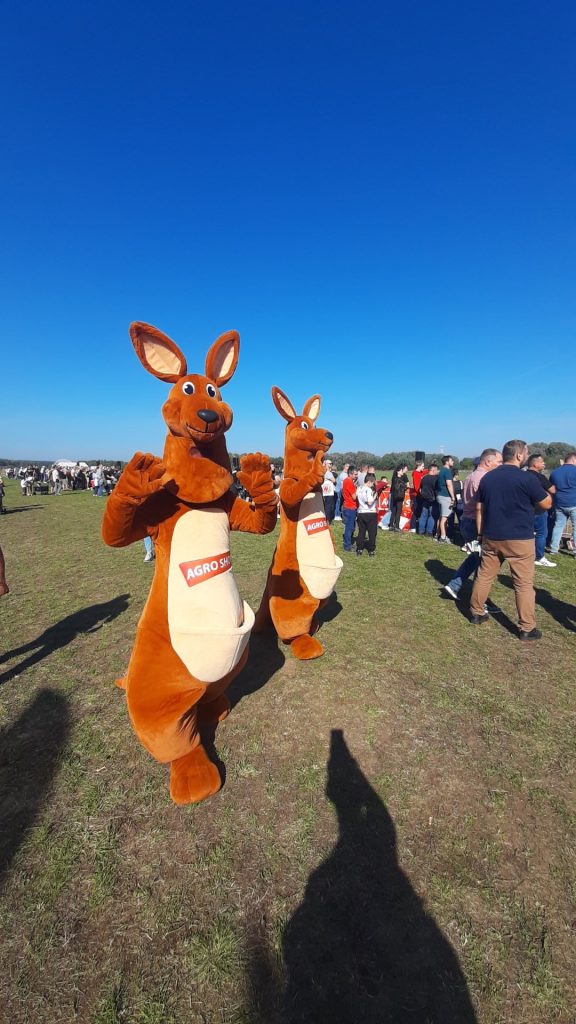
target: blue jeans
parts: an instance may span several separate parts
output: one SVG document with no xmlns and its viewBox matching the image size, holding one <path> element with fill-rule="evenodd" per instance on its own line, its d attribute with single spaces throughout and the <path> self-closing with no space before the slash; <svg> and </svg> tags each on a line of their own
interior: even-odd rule
<svg viewBox="0 0 576 1024">
<path fill-rule="evenodd" d="M 536 560 L 540 560 L 544 556 L 548 527 L 548 512 L 544 511 L 535 515 L 534 521 L 535 537 L 535 556 Z"/>
<path fill-rule="evenodd" d="M 430 505 L 423 502 L 418 524 L 418 533 L 422 535 L 425 534 L 432 536 L 435 530 L 438 517 L 438 507 L 436 502 L 434 502 Z"/>
<path fill-rule="evenodd" d="M 356 521 L 357 509 L 352 509 L 342 508 L 342 516 L 344 523 L 344 535 L 343 542 L 344 550 L 352 550 L 352 537 Z"/>
<path fill-rule="evenodd" d="M 576 543 L 576 506 L 572 507 L 556 507 L 556 519 L 552 534 L 550 546 L 552 554 L 558 553 L 561 539 L 566 522 L 570 518 L 572 523 L 573 537 Z"/>
<path fill-rule="evenodd" d="M 334 515 L 336 517 L 341 516 L 341 510 L 342 494 L 341 490 L 336 490 L 335 494 L 336 496 Z"/>
<path fill-rule="evenodd" d="M 470 553 L 456 571 L 449 584 L 451 589 L 458 594 L 465 580 L 469 578 L 472 574 L 476 572 L 480 562 L 480 553 Z M 466 543 L 476 540 L 478 535 L 475 520 L 471 518 L 462 516 L 459 525 L 462 538 Z"/>
</svg>

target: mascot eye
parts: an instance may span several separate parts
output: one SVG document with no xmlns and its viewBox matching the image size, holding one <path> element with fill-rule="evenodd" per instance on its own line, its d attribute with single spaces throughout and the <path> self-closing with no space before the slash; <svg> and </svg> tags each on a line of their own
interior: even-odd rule
<svg viewBox="0 0 576 1024">
<path fill-rule="evenodd" d="M 307 422 L 306 421 L 302 421 L 301 423 L 301 427 L 306 430 L 309 429 L 309 426 Z"/>
<path fill-rule="evenodd" d="M 183 392 L 187 395 L 192 395 L 195 390 L 193 382 L 187 382 L 182 385 Z"/>
<path fill-rule="evenodd" d="M 206 391 L 209 396 L 213 398 L 217 397 L 216 396 L 216 389 L 214 385 L 210 383 L 206 385 Z"/>
</svg>

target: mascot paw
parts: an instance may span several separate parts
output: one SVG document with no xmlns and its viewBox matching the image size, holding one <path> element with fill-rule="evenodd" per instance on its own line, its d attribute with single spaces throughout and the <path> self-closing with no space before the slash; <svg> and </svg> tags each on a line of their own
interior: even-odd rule
<svg viewBox="0 0 576 1024">
<path fill-rule="evenodd" d="M 218 769 L 208 757 L 202 745 L 198 745 L 189 753 L 171 763 L 170 786 L 170 794 L 174 803 L 182 805 L 199 802 L 217 792 L 221 787 L 221 778 Z"/>
<path fill-rule="evenodd" d="M 295 638 L 291 641 L 290 648 L 295 657 L 300 660 L 310 660 L 322 656 L 324 652 L 323 645 L 314 637 L 307 634 Z"/>
<path fill-rule="evenodd" d="M 216 725 L 223 720 L 229 715 L 231 708 L 230 702 L 224 693 L 214 700 L 207 703 L 201 703 L 197 705 L 197 713 L 199 724 L 204 725 Z"/>
</svg>

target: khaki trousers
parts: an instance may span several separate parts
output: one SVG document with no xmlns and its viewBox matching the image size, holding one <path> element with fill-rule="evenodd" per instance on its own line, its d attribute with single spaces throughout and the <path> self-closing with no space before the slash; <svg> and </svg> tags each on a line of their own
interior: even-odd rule
<svg viewBox="0 0 576 1024">
<path fill-rule="evenodd" d="M 508 561 L 514 587 L 519 626 L 522 631 L 530 631 L 535 628 L 535 593 L 533 585 L 535 552 L 535 539 L 517 540 L 495 540 L 484 537 L 480 565 L 472 593 L 470 609 L 472 614 L 479 615 L 484 614 L 484 605 L 489 595 L 492 584 L 504 561 Z"/>
</svg>

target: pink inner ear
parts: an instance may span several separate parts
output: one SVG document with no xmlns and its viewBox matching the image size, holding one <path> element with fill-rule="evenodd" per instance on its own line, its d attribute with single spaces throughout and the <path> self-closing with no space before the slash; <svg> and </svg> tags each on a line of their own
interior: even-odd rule
<svg viewBox="0 0 576 1024">
<path fill-rule="evenodd" d="M 158 340 L 149 336 L 141 336 L 142 345 L 144 356 L 150 367 L 154 371 L 161 374 L 177 378 L 186 373 L 186 366 L 174 352 Z"/>
<path fill-rule="evenodd" d="M 227 377 L 231 370 L 235 359 L 235 345 L 233 339 L 218 352 L 213 362 L 213 368 L 217 378 Z"/>
</svg>

